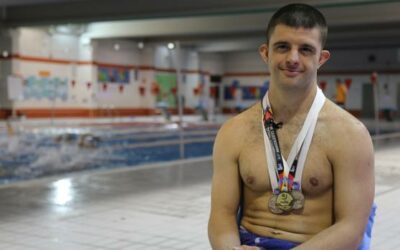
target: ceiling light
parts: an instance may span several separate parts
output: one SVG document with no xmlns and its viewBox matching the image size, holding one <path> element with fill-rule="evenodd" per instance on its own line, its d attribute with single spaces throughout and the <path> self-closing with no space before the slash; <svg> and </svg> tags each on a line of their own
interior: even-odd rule
<svg viewBox="0 0 400 250">
<path fill-rule="evenodd" d="M 144 42 L 141 41 L 137 43 L 137 45 L 139 49 L 143 49 L 144 47 Z"/>
<path fill-rule="evenodd" d="M 169 43 L 168 43 L 167 47 L 169 48 L 167 49 L 173 50 L 175 48 L 175 44 L 171 42 Z"/>
</svg>

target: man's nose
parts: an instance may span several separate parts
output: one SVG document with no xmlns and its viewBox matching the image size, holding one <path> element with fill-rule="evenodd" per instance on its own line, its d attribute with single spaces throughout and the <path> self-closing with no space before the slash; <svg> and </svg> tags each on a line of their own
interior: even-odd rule
<svg viewBox="0 0 400 250">
<path fill-rule="evenodd" d="M 298 64 L 299 60 L 299 51 L 298 53 L 297 49 L 291 49 L 288 53 L 286 59 L 287 63 L 290 64 Z"/>
</svg>

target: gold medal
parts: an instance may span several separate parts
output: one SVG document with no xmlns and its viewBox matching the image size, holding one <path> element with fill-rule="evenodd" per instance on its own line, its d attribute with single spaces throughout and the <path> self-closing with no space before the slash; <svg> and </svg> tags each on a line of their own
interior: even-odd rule
<svg viewBox="0 0 400 250">
<path fill-rule="evenodd" d="M 268 206 L 271 213 L 278 214 L 282 214 L 284 211 L 279 208 L 278 208 L 276 203 L 278 195 L 272 195 L 270 199 L 269 198 Z"/>
<path fill-rule="evenodd" d="M 291 194 L 293 197 L 294 198 L 293 209 L 300 209 L 304 207 L 305 198 L 304 197 L 303 193 L 299 190 L 293 190 L 292 189 Z"/>
<path fill-rule="evenodd" d="M 288 192 L 281 192 L 277 197 L 276 202 L 276 206 L 280 209 L 286 212 L 287 212 L 291 211 L 293 207 L 294 199 L 292 195 Z"/>
</svg>

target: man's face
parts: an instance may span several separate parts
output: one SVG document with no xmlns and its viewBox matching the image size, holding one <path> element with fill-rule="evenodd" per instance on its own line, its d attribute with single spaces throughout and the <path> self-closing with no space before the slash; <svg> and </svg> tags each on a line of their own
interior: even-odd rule
<svg viewBox="0 0 400 250">
<path fill-rule="evenodd" d="M 317 71 L 319 67 L 329 59 L 329 52 L 325 50 L 322 50 L 320 39 L 320 30 L 317 28 L 308 29 L 304 28 L 294 28 L 281 24 L 276 26 L 271 36 L 268 44 L 263 44 L 260 48 L 260 53 L 264 60 L 269 66 L 271 77 L 271 83 L 279 85 L 283 87 L 305 87 L 316 82 Z"/>
</svg>

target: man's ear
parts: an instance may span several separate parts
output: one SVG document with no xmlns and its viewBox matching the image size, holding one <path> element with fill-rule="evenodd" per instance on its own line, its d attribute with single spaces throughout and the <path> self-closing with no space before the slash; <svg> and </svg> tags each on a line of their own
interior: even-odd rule
<svg viewBox="0 0 400 250">
<path fill-rule="evenodd" d="M 259 47 L 259 51 L 260 55 L 265 63 L 268 63 L 268 45 L 264 43 L 265 44 L 263 44 Z"/>
<path fill-rule="evenodd" d="M 330 52 L 327 50 L 322 50 L 320 56 L 319 60 L 319 64 L 318 68 L 322 66 L 330 57 Z"/>
</svg>

